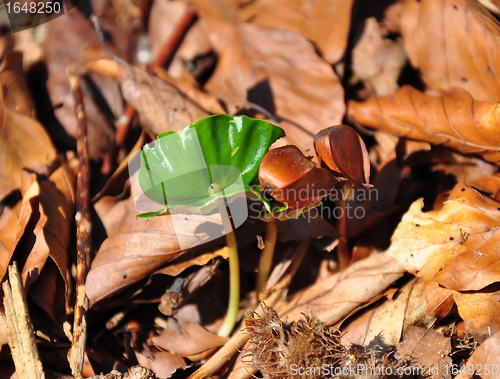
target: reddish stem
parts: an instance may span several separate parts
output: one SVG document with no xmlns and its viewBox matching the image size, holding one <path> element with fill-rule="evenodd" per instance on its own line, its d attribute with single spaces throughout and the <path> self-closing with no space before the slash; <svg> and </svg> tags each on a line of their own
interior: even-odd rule
<svg viewBox="0 0 500 379">
<path fill-rule="evenodd" d="M 349 248 L 347 241 L 347 204 L 348 198 L 347 198 L 353 189 L 351 185 L 344 183 L 342 192 L 343 196 L 340 201 L 340 205 L 342 209 L 342 215 L 337 224 L 337 229 L 340 235 L 339 243 L 337 247 L 338 256 L 339 260 L 339 270 L 343 270 L 349 266 L 351 262 L 351 258 Z"/>
</svg>

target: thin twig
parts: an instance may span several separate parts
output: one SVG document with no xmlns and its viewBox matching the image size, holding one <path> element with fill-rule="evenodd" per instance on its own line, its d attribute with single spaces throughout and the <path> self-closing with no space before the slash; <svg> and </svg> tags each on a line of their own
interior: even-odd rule
<svg viewBox="0 0 500 379">
<path fill-rule="evenodd" d="M 32 324 L 27 307 L 26 297 L 16 262 L 14 262 L 8 269 L 9 280 L 3 283 L 5 313 L 9 340 L 9 345 L 19 379 L 45 379 L 43 368 L 35 341 L 35 337 Z"/>
<path fill-rule="evenodd" d="M 67 72 L 70 88 L 73 94 L 75 103 L 75 115 L 78 123 L 77 132 L 77 148 L 79 164 L 79 169 L 77 181 L 76 210 L 77 250 L 76 302 L 74 315 L 73 338 L 71 352 L 70 365 L 73 376 L 77 379 L 82 378 L 82 373 L 86 341 L 87 334 L 86 315 L 89 306 L 89 302 L 85 292 L 85 282 L 90 264 L 90 244 L 91 224 L 89 210 L 89 169 L 88 154 L 87 127 L 79 82 L 75 67 L 68 67 L 68 72 Z"/>
</svg>

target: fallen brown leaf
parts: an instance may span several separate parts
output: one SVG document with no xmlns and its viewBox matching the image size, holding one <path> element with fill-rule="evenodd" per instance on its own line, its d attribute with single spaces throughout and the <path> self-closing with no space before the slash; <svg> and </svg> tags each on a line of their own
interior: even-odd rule
<svg viewBox="0 0 500 379">
<path fill-rule="evenodd" d="M 0 200 L 2 200 L 9 194 L 21 186 L 21 172 L 24 167 L 44 174 L 48 173 L 47 165 L 55 159 L 56 153 L 51 140 L 41 124 L 34 118 L 35 114 L 34 107 L 27 88 L 22 69 L 22 55 L 11 50 L 6 56 L 0 67 L 0 175 L 2 179 L 0 183 Z"/>
<path fill-rule="evenodd" d="M 489 285 L 500 281 L 500 262 L 498 258 L 500 241 L 498 225 L 500 218 L 499 203 L 484 196 L 462 183 L 457 185 L 450 194 L 442 208 L 422 213 L 423 203 L 422 199 L 416 201 L 405 215 L 394 233 L 391 246 L 387 253 L 392 256 L 408 271 L 428 281 L 433 281 L 455 291 L 472 291 L 482 289 Z"/>
<path fill-rule="evenodd" d="M 500 308 L 498 284 L 500 280 L 500 272 L 498 255 L 500 250 L 499 226 L 500 214 L 500 203 L 486 197 L 462 183 L 457 185 L 439 209 L 423 213 L 423 200 L 418 200 L 412 205 L 394 233 L 391 246 L 386 254 L 394 257 L 405 269 L 428 281 L 436 282 L 453 292 L 454 299 L 457 304 L 460 316 L 464 319 L 467 329 L 479 342 L 500 329 L 498 318 Z M 432 302 L 431 308 L 439 307 L 440 302 L 435 298 Z"/>
<path fill-rule="evenodd" d="M 500 35 L 500 24 L 491 14 L 473 0 L 406 0 L 404 4 L 401 24 L 405 47 L 412 65 L 420 70 L 423 82 L 430 88 L 435 89 L 446 90 L 455 86 L 461 87 L 469 91 L 474 99 L 478 101 L 500 101 L 500 47 L 498 39 Z"/>
<path fill-rule="evenodd" d="M 373 93 L 380 96 L 393 94 L 399 88 L 398 81 L 401 71 L 406 62 L 406 57 L 402 41 L 392 41 L 384 37 L 384 33 L 382 27 L 378 24 L 377 19 L 373 17 L 366 20 L 363 33 L 360 39 L 352 51 L 352 68 L 353 72 L 358 78 L 364 82 L 366 87 Z"/>
<path fill-rule="evenodd" d="M 137 219 L 136 216 L 141 213 L 136 207 L 132 198 L 119 202 L 116 207 L 125 207 L 121 221 L 119 225 L 102 244 L 94 260 L 87 278 L 86 291 L 91 305 L 121 290 L 125 287 L 145 277 L 185 252 L 180 247 L 179 241 L 182 240 L 183 246 L 193 246 L 203 242 L 204 233 L 194 233 L 195 228 L 209 220 L 204 215 L 190 215 L 190 220 L 184 225 L 190 229 L 183 232 L 176 231 L 170 216 L 155 217 L 147 221 L 143 219 Z M 212 224 L 220 229 L 220 225 Z"/>
<path fill-rule="evenodd" d="M 130 375 L 129 378 L 133 379 L 137 378 L 142 379 L 166 378 L 173 374 L 178 368 L 186 367 L 186 364 L 180 356 L 164 351 L 145 350 L 141 352 L 136 351 L 137 362 L 143 367 L 138 366 L 134 375 Z M 146 369 L 152 369 L 149 371 Z"/>
<path fill-rule="evenodd" d="M 495 379 L 498 377 L 500 365 L 500 356 L 498 352 L 500 349 L 500 332 L 498 332 L 489 338 L 474 352 L 465 365 L 464 370 L 459 373 L 454 379 L 472 379 L 479 376 L 483 379 Z M 475 370 L 477 370 L 477 374 L 473 375 Z"/>
<path fill-rule="evenodd" d="M 425 377 L 431 379 L 447 379 L 451 378 L 451 370 L 452 360 L 450 356 L 451 348 L 450 338 L 444 336 L 439 330 L 428 329 L 417 326 L 410 326 L 406 331 L 404 335 L 403 340 L 397 347 L 396 359 L 400 359 L 411 358 L 411 366 L 421 368 Z"/>
<path fill-rule="evenodd" d="M 500 331 L 500 285 L 497 283 L 480 291 L 460 292 L 455 292 L 454 297 L 460 315 L 464 320 L 466 329 L 474 338 L 477 342 L 482 342 L 496 333 Z"/>
<path fill-rule="evenodd" d="M 20 201 L 11 209 L 6 207 L 0 217 L 0 277 L 4 277 L 7 272 L 7 268 L 18 240 L 15 235 L 20 232 L 23 233 L 26 226 L 29 220 L 29 215 L 25 216 L 23 221 L 20 221 L 20 215 L 23 203 Z"/>
<path fill-rule="evenodd" d="M 67 273 L 68 261 L 68 250 L 70 242 L 73 220 L 75 197 L 76 175 L 71 166 L 74 162 L 65 164 L 55 171 L 47 180 L 40 182 L 38 199 L 40 217 L 33 232 L 36 237 L 36 241 L 22 269 L 23 280 L 26 287 L 32 286 L 30 296 L 52 317 L 56 320 L 64 315 L 65 309 L 63 300 L 66 296 L 68 287 L 68 277 Z M 65 284 L 61 287 L 61 280 Z"/>
<path fill-rule="evenodd" d="M 65 299 L 68 286 L 67 268 L 68 264 L 68 251 L 70 240 L 70 233 L 73 222 L 76 178 L 75 174 L 68 164 L 64 164 L 46 180 L 38 181 L 32 173 L 29 180 L 31 184 L 25 191 L 22 202 L 13 209 L 19 209 L 18 219 L 12 213 L 9 225 L 17 225 L 17 229 L 9 239 L 3 239 L 2 259 L 0 265 L 0 276 L 4 276 L 8 265 L 11 259 L 25 260 L 22 270 L 22 276 L 25 287 L 30 289 L 30 297 L 56 321 L 65 315 Z"/>
<path fill-rule="evenodd" d="M 199 85 L 186 68 L 179 69 L 179 75 L 175 77 L 169 75 L 167 71 L 159 67 L 156 71 L 156 75 L 179 90 L 182 94 L 192 101 L 202 109 L 211 114 L 221 114 L 225 113 L 224 110 L 219 102 L 214 96 L 202 91 L 199 87 Z"/>
<path fill-rule="evenodd" d="M 224 345 L 228 339 L 224 337 L 221 337 L 208 331 L 200 325 L 192 321 L 179 319 L 177 322 L 179 330 L 178 332 L 171 329 L 165 329 L 160 332 L 159 335 L 151 337 L 150 342 L 161 349 L 169 351 L 170 353 L 182 355 L 195 355 L 212 348 Z"/>
<path fill-rule="evenodd" d="M 403 333 L 414 324 L 425 325 L 429 327 L 433 325 L 434 319 L 427 315 L 426 310 L 425 298 L 423 296 L 424 282 L 415 278 L 410 281 L 401 287 L 393 298 L 387 300 L 375 309 L 371 317 L 367 332 L 363 342 L 363 346 L 381 342 L 386 346 L 396 346 L 399 342 Z"/>
<path fill-rule="evenodd" d="M 312 313 L 328 325 L 335 323 L 358 307 L 370 302 L 375 297 L 403 275 L 404 271 L 394 259 L 383 252 L 382 254 L 374 254 L 363 260 L 356 262 L 343 271 L 335 274 L 325 280 L 315 284 L 292 299 L 284 311 L 280 313 L 280 318 L 288 317 L 289 321 L 299 320 L 304 314 Z"/>
<path fill-rule="evenodd" d="M 481 154 L 485 160 L 499 164 L 500 160 L 500 135 L 496 132 L 499 127 L 497 116 L 498 103 L 475 101 L 467 91 L 457 88 L 451 90 L 438 96 L 425 94 L 409 86 L 404 86 L 391 96 L 373 98 L 363 103 L 348 101 L 348 116 L 360 124 L 391 133 L 399 137 L 405 137 L 438 145 L 442 145 L 456 149 L 464 153 L 474 153 Z"/>
<path fill-rule="evenodd" d="M 446 317 L 450 312 L 455 304 L 453 296 L 454 291 L 445 288 L 434 282 L 426 282 L 425 285 L 425 293 L 424 293 L 427 305 L 427 311 L 429 315 L 438 319 L 442 319 Z"/>
<path fill-rule="evenodd" d="M 145 71 L 133 66 L 122 60 L 118 60 L 118 65 L 123 96 L 138 112 L 142 125 L 155 135 L 165 131 L 179 131 L 193 122 L 208 115 L 208 113 L 204 111 L 182 95 L 177 89 L 164 81 L 151 75 Z"/>
<path fill-rule="evenodd" d="M 52 104 L 46 104 L 39 116 L 53 133 L 55 141 L 67 146 L 75 143 L 77 122 L 74 113 L 74 100 L 69 88 L 66 73 L 66 68 L 80 61 L 83 48 L 90 42 L 97 43 L 97 38 L 91 23 L 76 7 L 62 17 L 56 18 L 46 25 L 48 35 L 55 38 L 47 38 L 44 45 L 44 58 L 47 68 L 48 76 L 46 86 Z M 91 73 L 82 79 L 82 88 L 83 100 L 88 127 L 89 154 L 90 158 L 96 160 L 101 159 L 110 148 L 113 140 L 114 126 L 115 119 L 123 113 L 123 105 L 118 86 L 112 79 Z M 121 35 L 119 38 L 126 38 L 126 32 L 122 29 L 117 33 L 112 29 L 113 36 Z M 51 118 L 52 110 L 58 122 Z M 60 126 L 62 126 L 67 134 L 61 133 Z M 57 39 L 57 43 L 53 42 Z"/>
<path fill-rule="evenodd" d="M 285 128 L 289 142 L 295 144 L 304 150 L 312 147 L 312 138 L 315 133 L 329 125 L 340 124 L 345 110 L 343 102 L 343 90 L 331 66 L 319 57 L 312 46 L 299 31 L 271 28 L 237 20 L 238 12 L 227 0 L 219 3 L 200 1 L 195 1 L 196 5 L 212 45 L 219 58 L 214 73 L 204 87 L 206 91 L 215 95 L 224 102 L 229 113 L 236 113 L 239 109 L 251 107 L 246 100 L 256 103 L 285 121 L 279 125 Z"/>
<path fill-rule="evenodd" d="M 325 60 L 332 64 L 338 63 L 343 56 L 347 45 L 347 41 L 351 18 L 352 0 L 339 0 L 329 1 L 315 0 L 311 1 L 303 0 L 258 0 L 247 4 L 240 9 L 239 20 L 250 20 L 253 24 L 280 29 L 299 30 L 306 38 L 314 43 L 318 48 Z"/>
</svg>

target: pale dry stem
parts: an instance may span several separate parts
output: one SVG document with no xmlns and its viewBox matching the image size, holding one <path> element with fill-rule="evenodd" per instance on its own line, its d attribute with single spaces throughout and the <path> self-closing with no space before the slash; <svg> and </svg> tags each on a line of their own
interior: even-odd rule
<svg viewBox="0 0 500 379">
<path fill-rule="evenodd" d="M 11 350 L 17 374 L 20 379 L 44 379 L 45 377 L 42 364 L 40 360 L 38 350 L 35 341 L 35 337 L 27 306 L 26 297 L 16 262 L 14 262 L 9 268 L 8 272 L 9 280 L 3 283 L 5 313 L 7 324 L 9 339 L 9 346 Z"/>
</svg>

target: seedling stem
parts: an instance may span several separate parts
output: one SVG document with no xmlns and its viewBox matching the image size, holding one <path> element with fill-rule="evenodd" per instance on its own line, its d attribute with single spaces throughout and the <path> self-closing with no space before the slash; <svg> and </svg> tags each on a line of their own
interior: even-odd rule
<svg viewBox="0 0 500 379">
<path fill-rule="evenodd" d="M 342 209 L 342 216 L 339 220 L 337 229 L 338 229 L 340 236 L 339 243 L 337 248 L 339 261 L 339 270 L 343 270 L 350 265 L 351 259 L 348 245 L 347 240 L 347 201 L 352 200 L 352 196 L 354 193 L 354 189 L 348 182 L 344 182 L 343 189 L 342 193 L 344 194 L 340 201 L 340 205 Z"/>
<path fill-rule="evenodd" d="M 229 252 L 229 270 L 230 280 L 228 309 L 223 323 L 218 333 L 219 336 L 228 337 L 230 336 L 236 324 L 239 309 L 240 295 L 240 282 L 239 267 L 238 248 L 233 226 L 230 218 L 230 214 L 226 206 L 226 200 L 223 196 L 223 200 L 219 203 L 218 208 L 222 218 L 226 239 L 227 245 Z"/>
<path fill-rule="evenodd" d="M 277 239 L 277 230 L 276 219 L 271 213 L 268 217 L 266 224 L 265 247 L 263 251 L 262 251 L 257 279 L 256 291 L 257 299 L 258 301 L 260 296 L 265 289 L 267 281 L 270 271 L 272 265 L 273 257 Z"/>
</svg>

